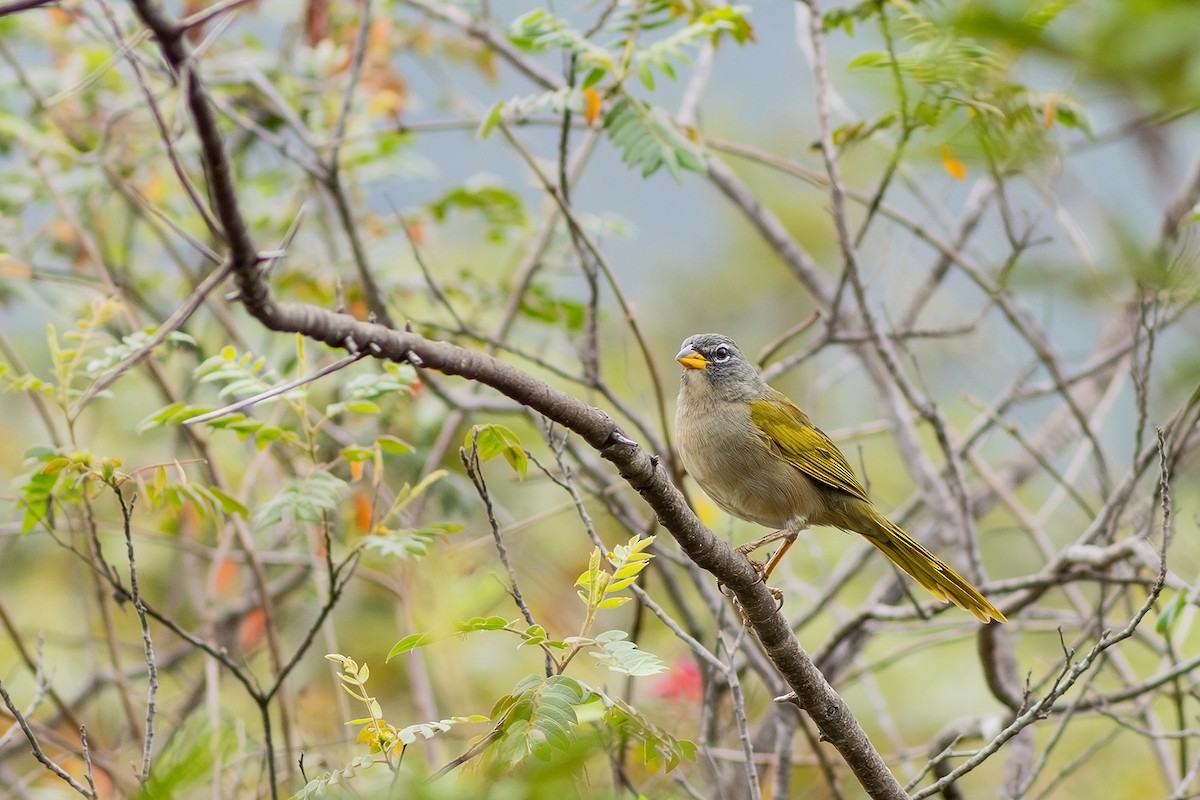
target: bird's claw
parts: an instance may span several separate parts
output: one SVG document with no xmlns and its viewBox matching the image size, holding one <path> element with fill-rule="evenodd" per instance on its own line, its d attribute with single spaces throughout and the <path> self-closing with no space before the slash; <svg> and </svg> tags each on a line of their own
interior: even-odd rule
<svg viewBox="0 0 1200 800">
<path fill-rule="evenodd" d="M 748 562 L 754 570 L 758 577 L 758 582 L 765 582 L 768 576 L 766 566 L 770 559 L 765 563 L 749 557 L 743 546 L 737 550 L 746 556 Z M 784 596 L 782 590 L 767 585 L 768 590 L 777 603 L 776 613 L 782 609 L 784 601 Z"/>
<path fill-rule="evenodd" d="M 765 582 L 766 576 L 766 567 L 764 563 L 748 556 L 745 548 L 737 548 L 737 552 L 745 556 L 748 562 L 757 575 L 757 583 Z M 723 582 L 718 581 L 718 589 L 722 594 L 731 599 L 741 615 L 744 626 L 749 628 L 751 623 L 742 606 L 733 592 L 727 589 Z M 784 595 L 781 589 L 768 586 L 766 587 L 777 604 L 776 610 L 777 614 L 782 608 L 784 603 Z"/>
</svg>

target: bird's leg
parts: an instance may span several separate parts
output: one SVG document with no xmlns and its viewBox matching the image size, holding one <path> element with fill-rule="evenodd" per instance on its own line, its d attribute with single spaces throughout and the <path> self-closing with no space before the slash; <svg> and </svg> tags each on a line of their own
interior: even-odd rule
<svg viewBox="0 0 1200 800">
<path fill-rule="evenodd" d="M 797 537 L 797 531 L 789 527 L 775 531 L 751 542 L 736 548 L 737 552 L 747 557 L 761 573 L 764 580 L 770 575 L 782 557 L 792 545 Z M 779 550 L 769 557 L 765 566 L 749 558 L 749 554 L 765 546 L 781 539 L 786 540 Z"/>
<path fill-rule="evenodd" d="M 767 562 L 763 569 L 762 575 L 763 581 L 767 580 L 787 552 L 793 545 L 798 535 L 797 531 L 789 529 L 785 529 L 776 533 L 782 534 L 779 538 L 784 540 L 780 547 L 769 557 Z"/>
<path fill-rule="evenodd" d="M 790 526 L 776 531 L 737 548 L 737 552 L 744 555 L 759 575 L 760 579 L 765 582 L 769 577 L 797 538 L 798 531 Z M 749 557 L 749 554 L 767 545 L 780 540 L 784 540 L 783 544 L 768 558 L 765 564 Z M 783 598 L 782 591 L 772 587 L 767 587 L 782 608 Z"/>
</svg>

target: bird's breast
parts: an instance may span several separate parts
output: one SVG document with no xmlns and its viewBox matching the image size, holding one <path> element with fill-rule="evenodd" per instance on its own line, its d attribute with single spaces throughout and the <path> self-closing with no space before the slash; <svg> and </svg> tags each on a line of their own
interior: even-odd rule
<svg viewBox="0 0 1200 800">
<path fill-rule="evenodd" d="M 799 519 L 811 519 L 823 505 L 819 490 L 809 478 L 769 449 L 759 429 L 751 422 L 748 404 L 714 402 L 705 398 L 688 398 L 686 390 L 681 396 L 676 422 L 680 454 L 685 467 L 709 497 L 728 514 L 769 527 L 782 528 Z"/>
</svg>

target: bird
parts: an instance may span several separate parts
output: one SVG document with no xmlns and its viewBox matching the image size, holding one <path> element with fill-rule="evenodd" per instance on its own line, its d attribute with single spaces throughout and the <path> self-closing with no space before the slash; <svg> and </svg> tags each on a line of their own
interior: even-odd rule
<svg viewBox="0 0 1200 800">
<path fill-rule="evenodd" d="M 765 580 L 801 531 L 813 525 L 829 526 L 862 535 L 887 558 L 940 601 L 953 603 L 985 623 L 1006 621 L 1005 616 L 972 585 L 877 509 L 838 448 L 803 410 L 782 393 L 768 385 L 730 337 L 715 332 L 688 336 L 675 358 L 683 368 L 676 414 L 676 429 L 679 454 L 684 467 L 714 503 L 730 515 L 777 530 L 738 549 L 745 555 L 774 541 L 785 540 L 764 568 L 758 565 Z"/>
</svg>

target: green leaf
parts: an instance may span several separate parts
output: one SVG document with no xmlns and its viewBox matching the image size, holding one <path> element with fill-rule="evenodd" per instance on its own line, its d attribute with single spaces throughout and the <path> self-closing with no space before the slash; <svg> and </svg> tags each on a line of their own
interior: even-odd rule
<svg viewBox="0 0 1200 800">
<path fill-rule="evenodd" d="M 488 137 L 501 120 L 503 112 L 505 108 L 505 103 L 501 102 L 497 102 L 492 107 L 488 114 L 484 119 L 476 135 L 481 139 L 487 139 Z"/>
<path fill-rule="evenodd" d="M 345 383 L 343 389 L 346 399 L 341 405 L 354 411 L 354 401 L 376 401 L 382 398 L 398 394 L 407 396 L 411 393 L 412 387 L 417 378 L 416 372 L 410 365 L 387 363 L 380 372 L 371 371 L 358 374 Z"/>
<path fill-rule="evenodd" d="M 532 755 L 542 760 L 548 760 L 555 750 L 566 750 L 571 744 L 579 722 L 575 709 L 593 695 L 576 680 L 560 675 L 548 677 L 529 676 L 518 683 L 512 694 L 500 699 L 492 710 L 491 719 L 501 719 L 500 728 L 503 740 L 516 746 L 514 762 Z"/>
<path fill-rule="evenodd" d="M 654 68 L 673 81 L 677 78 L 673 62 L 690 63 L 688 49 L 697 48 L 706 42 L 715 41 L 723 34 L 728 34 L 738 45 L 753 39 L 753 31 L 746 17 L 750 9 L 745 5 L 710 9 L 697 16 L 692 23 L 673 34 L 652 44 L 636 53 L 632 65 L 632 69 L 646 88 L 654 90 Z"/>
<path fill-rule="evenodd" d="M 21 529 L 22 534 L 28 534 L 44 520 L 49 518 L 59 477 L 59 472 L 46 473 L 39 469 L 31 474 L 20 488 L 23 511 Z"/>
<path fill-rule="evenodd" d="M 457 716 L 432 722 L 420 723 L 408 726 L 398 731 L 396 736 L 406 745 L 414 744 L 418 735 L 426 739 L 431 739 L 436 735 L 450 730 L 455 725 L 466 723 L 474 723 L 491 722 L 490 718 L 482 715 L 472 715 L 468 716 Z"/>
<path fill-rule="evenodd" d="M 262 529 L 286 521 L 297 521 L 318 522 L 326 515 L 335 514 L 348 484 L 328 472 L 316 471 L 304 478 L 291 483 L 258 510 L 255 516 L 255 527 Z"/>
<path fill-rule="evenodd" d="M 507 34 L 510 41 L 519 48 L 531 52 L 542 52 L 554 48 L 560 48 L 575 55 L 579 68 L 589 70 L 596 67 L 612 69 L 615 62 L 613 55 L 603 48 L 595 44 L 555 15 L 542 9 L 536 9 L 521 16 L 510 25 Z"/>
<path fill-rule="evenodd" d="M 1169 635 L 1179 615 L 1186 607 L 1188 599 L 1188 589 L 1179 589 L 1171 600 L 1159 614 L 1156 623 L 1156 632 L 1165 637 Z"/>
<path fill-rule="evenodd" d="M 193 406 L 182 403 L 176 403 L 167 406 L 155 412 L 141 421 L 136 429 L 139 434 L 155 428 L 170 425 L 178 425 L 191 418 L 212 411 L 210 407 Z"/>
<path fill-rule="evenodd" d="M 655 87 L 654 75 L 650 64 L 646 63 L 641 66 L 636 73 L 641 82 L 648 90 L 653 91 Z"/>
<path fill-rule="evenodd" d="M 891 56 L 885 51 L 863 53 L 849 62 L 848 67 L 852 69 L 861 67 L 872 68 L 889 67 L 892 63 Z"/>
<path fill-rule="evenodd" d="M 343 404 L 346 409 L 355 413 L 370 414 L 378 413 L 381 409 L 376 403 L 366 400 L 352 400 L 347 401 Z"/>
<path fill-rule="evenodd" d="M 522 298 L 520 311 L 525 317 L 549 324 L 563 324 L 568 331 L 577 332 L 583 329 L 587 313 L 585 305 L 581 302 L 554 296 L 546 284 L 533 283 Z"/>
<path fill-rule="evenodd" d="M 415 560 L 427 555 L 432 545 L 445 536 L 462 531 L 463 525 L 455 523 L 437 523 L 418 529 L 399 529 L 393 530 L 383 529 L 379 532 L 365 536 L 361 539 L 363 547 L 378 552 L 381 556 L 396 558 L 402 560 Z"/>
<path fill-rule="evenodd" d="M 216 486 L 206 486 L 206 490 L 220 510 L 226 514 L 239 516 L 244 518 L 249 516 L 249 512 L 248 508 L 235 498 Z"/>
<path fill-rule="evenodd" d="M 498 616 L 492 616 L 488 617 L 475 617 L 467 621 L 456 626 L 456 630 L 461 633 L 468 633 L 480 631 L 488 631 L 501 630 L 507 628 L 510 623 L 505 618 Z"/>
<path fill-rule="evenodd" d="M 382 452 L 389 455 L 406 455 L 415 451 L 412 445 L 392 435 L 383 435 L 376 439 L 376 443 Z"/>
<path fill-rule="evenodd" d="M 624 738 L 641 744 L 641 756 L 645 764 L 653 769 L 661 768 L 671 772 L 682 760 L 695 760 L 696 746 L 691 741 L 678 739 L 656 725 L 648 718 L 623 700 L 600 694 L 600 700 L 607 706 L 603 719 L 610 727 Z"/>
<path fill-rule="evenodd" d="M 506 228 L 524 227 L 527 219 L 523 201 L 517 194 L 502 186 L 476 183 L 476 185 L 460 186 L 451 189 L 426 207 L 436 221 L 444 222 L 452 210 L 479 213 L 496 236 L 502 236 Z"/>
<path fill-rule="evenodd" d="M 677 181 L 681 178 L 680 169 L 702 172 L 706 170 L 703 151 L 676 129 L 664 112 L 634 99 L 623 97 L 612 105 L 604 119 L 604 127 L 610 140 L 620 153 L 624 164 L 641 171 L 642 177 L 647 177 L 664 165 Z"/>
<path fill-rule="evenodd" d="M 215 760 L 226 764 L 237 748 L 237 735 L 232 727 L 222 724 L 212 731 L 196 714 L 186 718 L 171 736 L 165 737 L 163 750 L 155 758 L 149 780 L 141 787 L 141 791 L 128 796 L 138 800 L 149 800 L 192 796 L 206 786 L 211 786 Z"/>
<path fill-rule="evenodd" d="M 610 630 L 596 636 L 594 640 L 599 650 L 592 652 L 598 661 L 612 671 L 633 676 L 648 676 L 667 671 L 666 665 L 654 654 L 638 649 L 635 643 L 627 640 L 627 632 L 620 630 Z"/>
<path fill-rule="evenodd" d="M 521 480 L 524 478 L 528 469 L 528 458 L 516 434 L 505 426 L 497 424 L 475 425 L 466 435 L 463 447 L 469 451 L 476 446 L 480 460 L 485 462 L 502 455 Z"/>
<path fill-rule="evenodd" d="M 385 663 L 397 656 L 415 649 L 426 646 L 446 637 L 443 635 L 436 635 L 430 632 L 424 632 L 407 635 L 397 642 L 391 649 L 385 660 Z"/>
<path fill-rule="evenodd" d="M 309 800 L 309 798 L 322 798 L 328 796 L 330 792 L 329 786 L 341 786 L 355 777 L 358 770 L 366 770 L 375 765 L 375 758 L 371 755 L 356 756 L 346 766 L 326 773 L 310 781 L 298 792 L 288 800 Z"/>
<path fill-rule="evenodd" d="M 558 117 L 568 110 L 574 113 L 582 114 L 586 105 L 582 88 L 565 86 L 558 89 L 537 94 L 513 98 L 506 102 L 496 105 L 482 123 L 478 133 L 481 138 L 485 138 L 500 121 L 506 118 L 521 119 L 537 113 L 550 112 Z"/>
<path fill-rule="evenodd" d="M 373 448 L 369 448 L 353 445 L 345 447 L 340 451 L 343 458 L 350 462 L 364 462 L 374 459 L 375 452 Z"/>
<path fill-rule="evenodd" d="M 583 90 L 593 88 L 601 82 L 608 73 L 604 68 L 596 67 L 589 71 L 585 76 L 581 82 L 580 88 Z"/>
</svg>

